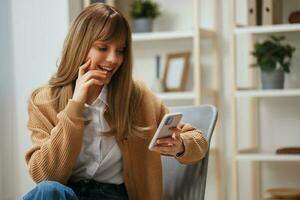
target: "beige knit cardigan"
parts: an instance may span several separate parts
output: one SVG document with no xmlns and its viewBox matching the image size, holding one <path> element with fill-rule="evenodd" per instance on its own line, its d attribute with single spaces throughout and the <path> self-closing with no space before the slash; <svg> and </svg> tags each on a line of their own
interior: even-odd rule
<svg viewBox="0 0 300 200">
<path fill-rule="evenodd" d="M 83 138 L 84 121 L 83 116 L 84 104 L 69 100 L 67 105 L 62 111 L 58 112 L 58 99 L 50 100 L 50 87 L 46 86 L 34 91 L 31 96 L 28 109 L 29 115 L 28 127 L 31 134 L 32 145 L 27 152 L 25 157 L 28 165 L 29 174 L 36 183 L 46 180 L 58 181 L 65 184 L 70 177 L 76 160 L 79 155 Z M 142 89 L 142 102 L 138 109 L 135 120 L 139 125 L 153 128 L 145 133 L 145 138 L 138 137 L 134 135 L 130 135 L 125 140 L 116 139 L 122 154 L 123 170 L 124 181 L 130 200 L 157 200 L 162 199 L 162 168 L 159 154 L 148 150 L 148 145 L 156 129 L 167 110 L 161 101 L 149 90 L 143 86 Z M 184 124 L 180 126 L 183 132 L 181 135 L 184 143 L 185 149 L 184 155 L 175 158 L 182 163 L 193 163 L 203 158 L 207 152 L 208 146 L 207 140 L 198 131 L 188 124 Z"/>
</svg>

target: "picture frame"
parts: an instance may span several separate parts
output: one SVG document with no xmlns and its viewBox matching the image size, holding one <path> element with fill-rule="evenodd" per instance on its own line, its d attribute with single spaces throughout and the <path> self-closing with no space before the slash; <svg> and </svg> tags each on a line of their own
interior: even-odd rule
<svg viewBox="0 0 300 200">
<path fill-rule="evenodd" d="M 178 53 L 171 53 L 167 54 L 166 58 L 166 62 L 164 72 L 163 78 L 162 82 L 163 82 L 164 91 L 168 92 L 175 91 L 183 91 L 185 90 L 188 76 L 188 71 L 190 59 L 190 52 L 182 52 Z"/>
</svg>

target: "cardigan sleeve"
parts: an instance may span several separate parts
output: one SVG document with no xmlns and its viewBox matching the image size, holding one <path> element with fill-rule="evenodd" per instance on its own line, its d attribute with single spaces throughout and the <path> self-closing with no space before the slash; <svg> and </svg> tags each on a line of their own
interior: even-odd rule
<svg viewBox="0 0 300 200">
<path fill-rule="evenodd" d="M 29 117 L 28 124 L 28 128 L 31 132 L 32 147 L 26 153 L 25 157 L 28 167 L 29 173 L 34 181 L 38 183 L 44 180 L 48 180 L 57 181 L 62 183 L 66 183 L 71 174 L 73 166 L 80 152 L 83 135 L 83 131 L 84 125 L 82 116 L 84 105 L 80 103 L 70 100 L 64 109 L 58 113 L 54 110 L 53 102 L 49 101 L 46 103 L 38 103 L 51 98 L 42 91 L 39 91 L 36 95 L 34 92 L 29 101 L 28 111 Z M 44 93 L 42 95 L 38 93 Z"/>
<path fill-rule="evenodd" d="M 185 150 L 184 153 L 179 156 L 175 156 L 176 159 L 180 162 L 186 164 L 193 163 L 198 161 L 205 157 L 206 153 L 208 150 L 208 142 L 206 138 L 205 138 L 200 130 L 198 130 L 189 124 L 180 124 L 178 128 L 182 130 L 181 137 L 182 138 Z M 159 118 L 158 123 L 159 124 L 165 114 L 169 112 L 168 108 L 164 105 L 162 101 L 158 99 L 157 101 L 156 99 L 158 110 L 159 115 L 158 113 Z"/>
<path fill-rule="evenodd" d="M 186 164 L 193 163 L 198 161 L 205 157 L 206 154 L 208 150 L 208 142 L 206 138 L 203 135 L 201 131 L 196 129 L 189 124 L 183 124 L 178 127 L 182 130 L 181 137 L 183 141 L 184 147 L 185 148 L 184 153 L 179 156 L 174 157 L 180 162 Z"/>
</svg>

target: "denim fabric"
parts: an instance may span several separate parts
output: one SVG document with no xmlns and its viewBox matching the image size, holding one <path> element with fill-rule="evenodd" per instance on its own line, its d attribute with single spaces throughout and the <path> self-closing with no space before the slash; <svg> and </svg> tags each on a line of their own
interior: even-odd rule
<svg viewBox="0 0 300 200">
<path fill-rule="evenodd" d="M 22 198 L 22 200 L 79 200 L 72 189 L 58 182 L 52 181 L 44 181 L 40 183 Z"/>
<path fill-rule="evenodd" d="M 22 198 L 22 200 L 100 200 L 128 200 L 126 189 L 124 184 L 117 185 L 113 184 L 100 183 L 92 180 L 83 180 L 78 182 L 69 182 L 66 186 L 58 182 L 52 181 L 44 181 L 40 183 Z"/>
<path fill-rule="evenodd" d="M 74 182 L 76 183 L 72 182 L 67 183 L 68 187 L 72 188 L 73 190 L 79 198 L 81 200 L 100 200 L 98 199 L 105 200 L 128 200 L 127 192 L 124 184 L 116 185 L 114 184 L 100 183 L 93 180 L 80 180 L 82 181 Z"/>
</svg>

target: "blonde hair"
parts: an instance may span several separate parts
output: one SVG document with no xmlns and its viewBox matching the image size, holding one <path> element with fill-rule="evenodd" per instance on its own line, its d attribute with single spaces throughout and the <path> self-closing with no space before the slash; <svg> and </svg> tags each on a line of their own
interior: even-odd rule
<svg viewBox="0 0 300 200">
<path fill-rule="evenodd" d="M 59 99 L 59 110 L 63 110 L 72 96 L 74 90 L 79 68 L 85 61 L 92 44 L 97 40 L 106 41 L 114 41 L 124 39 L 125 41 L 124 59 L 122 64 L 112 78 L 108 86 L 109 117 L 112 123 L 112 131 L 114 131 L 119 138 L 126 138 L 128 134 L 130 134 L 136 130 L 141 130 L 140 128 L 133 125 L 133 121 L 135 112 L 134 108 L 137 107 L 141 100 L 141 91 L 133 81 L 132 76 L 132 56 L 131 31 L 128 23 L 124 17 L 116 8 L 100 3 L 95 3 L 84 9 L 75 20 L 72 24 L 65 40 L 61 58 L 56 74 L 49 80 L 49 84 L 52 89 L 52 96 Z"/>
</svg>

